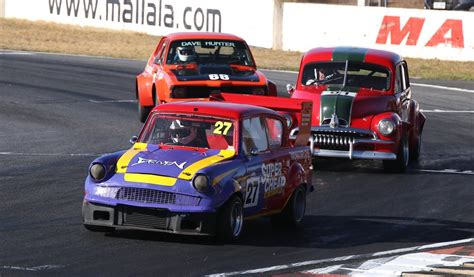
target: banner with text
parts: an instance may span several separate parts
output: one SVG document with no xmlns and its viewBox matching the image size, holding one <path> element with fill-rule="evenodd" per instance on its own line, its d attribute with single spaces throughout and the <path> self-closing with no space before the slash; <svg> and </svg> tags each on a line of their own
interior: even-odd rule
<svg viewBox="0 0 474 277">
<path fill-rule="evenodd" d="M 396 52 L 404 56 L 421 58 L 463 61 L 474 61 L 474 17 L 472 12 L 387 8 L 313 4 L 307 4 L 285 3 L 283 15 L 283 50 L 306 51 L 314 47 L 353 46 L 375 48 Z"/>
<path fill-rule="evenodd" d="M 165 35 L 169 33 L 183 31 L 216 32 L 233 33 L 246 39 L 248 43 L 252 45 L 270 48 L 272 43 L 273 29 L 273 0 L 241 0 L 237 1 L 225 0 L 181 0 L 177 1 L 171 0 L 34 0 L 5 0 L 5 17 L 48 21 L 86 26 L 143 32 L 153 35 Z"/>
</svg>

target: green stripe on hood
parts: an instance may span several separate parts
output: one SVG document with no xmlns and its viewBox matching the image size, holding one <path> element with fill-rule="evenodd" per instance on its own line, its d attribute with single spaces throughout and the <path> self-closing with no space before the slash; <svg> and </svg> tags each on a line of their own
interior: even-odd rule
<svg viewBox="0 0 474 277">
<path fill-rule="evenodd" d="M 364 49 L 351 47 L 336 47 L 332 54 L 332 60 L 335 61 L 345 61 L 347 60 L 352 61 L 363 62 L 367 53 L 368 49 Z"/>
<path fill-rule="evenodd" d="M 326 91 L 321 95 L 320 102 L 321 107 L 320 108 L 321 115 L 320 118 L 320 125 L 326 120 L 331 118 L 335 113 L 339 119 L 344 119 L 349 127 L 351 120 L 351 115 L 353 102 L 355 98 L 357 90 L 353 91 L 342 91 Z"/>
</svg>

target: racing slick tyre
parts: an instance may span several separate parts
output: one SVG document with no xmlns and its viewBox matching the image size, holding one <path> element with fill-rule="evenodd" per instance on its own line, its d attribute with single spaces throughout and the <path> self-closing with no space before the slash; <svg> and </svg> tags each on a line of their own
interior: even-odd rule
<svg viewBox="0 0 474 277">
<path fill-rule="evenodd" d="M 217 224 L 218 232 L 218 236 L 220 240 L 227 241 L 232 241 L 236 240 L 240 237 L 242 230 L 244 220 L 243 219 L 243 203 L 240 197 L 234 194 L 223 206 L 219 212 L 218 220 Z"/>
<path fill-rule="evenodd" d="M 405 171 L 408 165 L 409 159 L 409 147 L 408 136 L 405 135 L 402 139 L 398 149 L 397 156 L 396 160 L 384 160 L 383 162 L 384 170 L 387 172 L 396 173 L 400 173 Z"/>
<path fill-rule="evenodd" d="M 421 143 L 422 145 L 421 138 L 421 134 L 419 134 L 413 147 L 410 147 L 409 157 L 411 161 L 417 161 L 419 158 L 421 150 Z"/>
<path fill-rule="evenodd" d="M 141 106 L 140 104 L 140 100 L 138 97 L 138 110 L 139 118 L 140 122 L 144 123 L 146 120 L 152 108 L 153 107 L 145 106 Z"/>
<path fill-rule="evenodd" d="M 114 231 L 115 229 L 116 228 L 104 226 L 91 225 L 87 224 L 83 224 L 86 229 L 93 232 L 100 232 L 109 233 Z"/>
<path fill-rule="evenodd" d="M 305 214 L 306 204 L 306 191 L 303 185 L 301 185 L 295 189 L 290 199 L 284 209 L 280 214 L 275 215 L 271 217 L 272 224 L 279 226 L 283 226 L 296 227 L 300 225 L 303 220 Z"/>
</svg>

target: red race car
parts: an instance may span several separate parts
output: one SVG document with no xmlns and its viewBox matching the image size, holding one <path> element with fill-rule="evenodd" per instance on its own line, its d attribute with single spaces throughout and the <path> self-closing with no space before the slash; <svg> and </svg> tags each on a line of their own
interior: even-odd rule
<svg viewBox="0 0 474 277">
<path fill-rule="evenodd" d="M 152 108 L 162 103 L 188 99 L 195 99 L 208 100 L 211 94 L 216 94 L 223 91 L 232 93 L 276 96 L 276 85 L 268 80 L 261 72 L 257 71 L 255 62 L 248 46 L 244 40 L 234 35 L 218 33 L 175 33 L 162 37 L 147 63 L 145 69 L 136 79 L 136 97 L 138 101 L 139 120 L 144 122 Z"/>
<path fill-rule="evenodd" d="M 391 172 L 401 172 L 405 170 L 410 160 L 417 160 L 420 154 L 422 132 L 426 117 L 420 112 L 418 103 L 412 98 L 407 63 L 401 56 L 391 52 L 362 48 L 338 47 L 336 48 L 316 48 L 309 51 L 303 56 L 297 81 L 296 88 L 288 84 L 288 92 L 295 98 L 313 100 L 312 136 L 310 142 L 313 156 L 358 159 L 376 159 L 383 160 L 384 170 Z M 293 136 L 298 132 L 297 128 L 291 131 Z"/>
</svg>

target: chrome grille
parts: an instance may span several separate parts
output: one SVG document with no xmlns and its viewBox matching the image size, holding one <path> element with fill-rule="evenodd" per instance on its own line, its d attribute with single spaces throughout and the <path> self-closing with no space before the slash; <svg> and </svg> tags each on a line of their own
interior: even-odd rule
<svg viewBox="0 0 474 277">
<path fill-rule="evenodd" d="M 178 194 L 156 190 L 144 188 L 138 188 L 126 187 L 120 189 L 116 195 L 116 199 L 120 200 L 124 200 L 134 202 L 146 203 L 151 204 L 169 204 L 187 206 L 195 206 L 199 204 L 200 198 L 196 197 Z"/>
<path fill-rule="evenodd" d="M 328 128 L 322 129 L 322 128 L 313 133 L 314 146 L 318 147 L 321 149 L 338 150 L 345 151 L 349 151 L 350 145 L 355 143 L 357 139 L 374 139 L 374 135 L 370 133 L 366 132 L 358 132 L 352 129 L 340 129 Z"/>
</svg>

